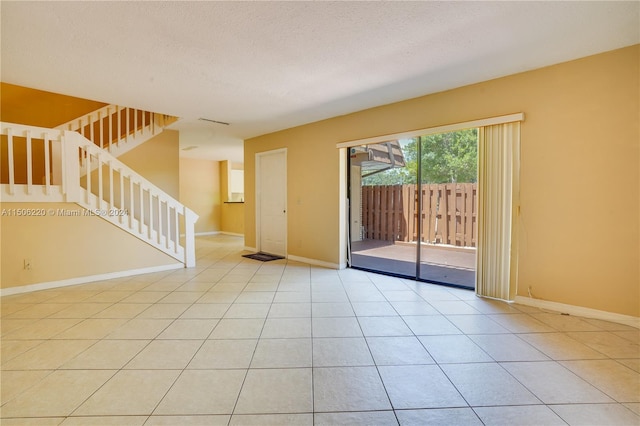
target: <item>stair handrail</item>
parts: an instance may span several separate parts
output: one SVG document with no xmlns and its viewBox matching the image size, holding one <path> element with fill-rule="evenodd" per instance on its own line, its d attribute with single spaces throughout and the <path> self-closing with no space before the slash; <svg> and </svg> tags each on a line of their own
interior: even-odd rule
<svg viewBox="0 0 640 426">
<path fill-rule="evenodd" d="M 130 139 L 145 133 L 150 136 L 155 135 L 164 125 L 164 119 L 163 115 L 140 109 L 114 105 L 107 105 L 55 127 L 60 130 L 76 131 L 101 148 L 112 151 L 114 146 L 118 147 L 123 142 L 128 143 Z M 98 123 L 97 136 L 93 128 Z M 87 126 L 89 127 L 88 136 L 84 130 Z M 140 123 L 137 115 L 142 112 Z M 133 112 L 133 119 L 130 118 L 130 112 Z M 124 110 L 124 120 L 121 117 Z M 113 128 L 115 123 L 115 133 Z"/>
<path fill-rule="evenodd" d="M 129 204 L 132 210 L 135 206 L 135 201 L 139 201 L 139 220 L 135 221 L 133 210 L 127 224 L 122 217 L 102 217 L 128 232 L 135 235 L 177 259 L 184 263 L 186 267 L 195 266 L 195 239 L 194 228 L 198 215 L 109 153 L 105 150 L 101 149 L 79 133 L 67 130 L 53 129 L 4 122 L 0 122 L 0 132 L 7 140 L 8 187 L 2 191 L 3 201 L 23 201 L 32 199 L 37 202 L 55 201 L 74 202 L 88 209 L 99 209 L 105 206 L 115 207 L 114 184 L 114 171 L 120 176 L 120 207 L 124 207 L 123 199 L 125 190 L 123 184 L 125 177 L 129 182 Z M 33 139 L 45 141 L 43 164 L 35 165 L 46 171 L 44 184 L 33 182 L 32 169 L 34 158 L 32 154 L 32 143 Z M 17 159 L 13 157 L 14 138 L 24 139 L 26 156 L 20 166 L 26 168 L 27 184 L 16 184 L 14 169 Z M 98 159 L 98 164 L 94 171 L 98 177 L 97 195 L 92 193 L 91 173 L 85 172 L 92 169 L 92 158 Z M 184 216 L 185 246 L 180 245 L 179 215 Z M 108 169 L 108 201 L 104 192 L 103 167 Z M 154 232 L 153 203 L 157 198 L 157 231 Z M 148 195 L 149 211 L 145 213 L 143 198 L 146 191 Z M 137 184 L 139 199 L 134 201 L 134 188 Z M 56 176 L 55 180 L 49 176 L 50 168 L 55 170 Z M 173 224 L 169 223 L 171 208 L 174 212 Z M 176 236 L 171 239 L 172 224 Z M 166 223 L 162 222 L 162 214 L 166 214 Z M 144 213 L 148 216 L 146 225 Z M 173 251 L 168 245 L 174 244 Z M 82 187 L 84 178 L 86 188 Z M 166 209 L 162 212 L 163 203 Z"/>
<path fill-rule="evenodd" d="M 0 121 L 0 134 L 7 139 L 7 156 L 6 160 L 8 180 L 8 195 L 15 196 L 17 187 L 23 186 L 21 196 L 30 196 L 34 194 L 37 186 L 44 186 L 40 194 L 46 199 L 56 187 L 61 195 L 64 191 L 64 164 L 60 160 L 62 145 L 63 132 L 60 130 Z M 43 150 L 44 156 L 44 180 L 43 185 L 33 182 L 32 163 L 33 139 L 43 141 L 48 147 Z M 14 150 L 13 137 L 25 139 L 25 164 L 27 180 L 26 185 L 16 184 Z M 49 156 L 56 156 L 58 161 L 54 158 Z"/>
<path fill-rule="evenodd" d="M 195 266 L 195 241 L 194 226 L 199 216 L 194 212 L 151 182 L 106 151 L 101 149 L 79 133 L 71 131 L 64 131 L 65 162 L 67 162 L 65 169 L 69 171 L 67 175 L 72 182 L 67 182 L 67 188 L 81 188 L 80 180 L 81 174 L 81 164 L 78 160 L 77 153 L 79 149 L 86 151 L 89 155 L 97 157 L 104 163 L 110 163 L 110 168 L 118 170 L 121 175 L 125 175 L 131 179 L 145 191 L 158 198 L 159 202 L 163 202 L 184 216 L 185 224 L 185 257 L 184 262 L 186 267 Z M 83 203 L 80 194 L 75 202 Z M 89 163 L 84 168 L 92 168 Z M 90 178 L 91 174 L 87 172 L 86 176 Z M 98 167 L 99 172 L 103 169 Z"/>
</svg>

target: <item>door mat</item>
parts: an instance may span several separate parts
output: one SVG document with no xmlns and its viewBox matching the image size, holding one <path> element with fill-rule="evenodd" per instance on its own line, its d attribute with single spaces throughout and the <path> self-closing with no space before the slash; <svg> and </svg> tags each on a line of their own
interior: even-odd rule
<svg viewBox="0 0 640 426">
<path fill-rule="evenodd" d="M 252 254 L 242 255 L 242 257 L 248 258 L 265 262 L 274 260 L 283 259 L 284 259 L 284 257 L 270 254 L 261 252 L 260 252 Z"/>
</svg>

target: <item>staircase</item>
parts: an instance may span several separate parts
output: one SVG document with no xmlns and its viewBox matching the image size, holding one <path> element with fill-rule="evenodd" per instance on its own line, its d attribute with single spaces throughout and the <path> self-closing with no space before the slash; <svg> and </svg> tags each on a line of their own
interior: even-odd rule
<svg viewBox="0 0 640 426">
<path fill-rule="evenodd" d="M 138 109 L 112 105 L 108 105 L 102 108 L 58 126 L 54 129 L 78 132 L 98 147 L 107 151 L 114 156 L 117 157 L 147 141 L 147 140 L 161 132 L 163 128 L 176 121 L 176 117 L 168 116 Z"/>
<path fill-rule="evenodd" d="M 114 153 L 121 154 L 146 137 L 146 139 L 162 129 L 158 115 L 117 107 L 104 107 L 105 114 L 95 112 L 95 119 L 82 118 L 65 124 L 65 129 L 52 129 L 1 122 L 2 154 L 0 196 L 3 202 L 73 202 L 86 209 L 88 215 L 98 216 L 174 258 L 188 267 L 195 267 L 195 249 L 194 226 L 198 216 L 193 212 L 117 159 Z M 135 123 L 132 127 L 126 126 L 127 121 Z"/>
</svg>

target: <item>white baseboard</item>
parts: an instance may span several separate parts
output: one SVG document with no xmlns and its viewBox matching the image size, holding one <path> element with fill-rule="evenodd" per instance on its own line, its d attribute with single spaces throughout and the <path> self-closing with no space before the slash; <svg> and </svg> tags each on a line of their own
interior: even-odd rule
<svg viewBox="0 0 640 426">
<path fill-rule="evenodd" d="M 235 233 L 223 231 L 220 231 L 219 234 L 226 235 L 242 237 L 244 237 L 244 234 L 239 233 Z"/>
<path fill-rule="evenodd" d="M 171 270 L 184 268 L 184 264 L 179 263 L 157 266 L 123 271 L 87 276 L 55 281 L 32 284 L 23 286 L 19 286 L 0 289 L 0 297 L 36 291 L 56 288 L 112 279 L 157 272 L 161 272 Z"/>
<path fill-rule="evenodd" d="M 631 326 L 636 328 L 640 328 L 640 318 L 632 316 L 620 314 L 604 311 L 583 307 L 548 301 L 521 296 L 516 296 L 514 302 L 520 304 L 572 315 L 608 321 Z"/>
<path fill-rule="evenodd" d="M 217 235 L 221 233 L 220 231 L 212 231 L 208 232 L 205 232 L 195 233 L 194 236 L 202 236 Z M 181 234 L 181 236 L 184 236 L 184 234 Z"/>
<path fill-rule="evenodd" d="M 334 263 L 313 259 L 292 255 L 287 255 L 287 259 L 295 261 L 312 265 L 324 267 L 332 269 L 344 269 L 345 265 Z"/>
</svg>

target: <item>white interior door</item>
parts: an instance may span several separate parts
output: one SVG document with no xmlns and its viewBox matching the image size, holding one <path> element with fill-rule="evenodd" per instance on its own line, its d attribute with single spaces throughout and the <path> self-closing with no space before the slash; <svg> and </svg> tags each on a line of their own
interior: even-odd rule
<svg viewBox="0 0 640 426">
<path fill-rule="evenodd" d="M 258 250 L 264 252 L 277 255 L 286 256 L 286 239 L 287 219 L 286 212 L 287 206 L 286 181 L 286 150 L 277 150 L 256 154 L 257 220 L 257 232 Z"/>
</svg>

